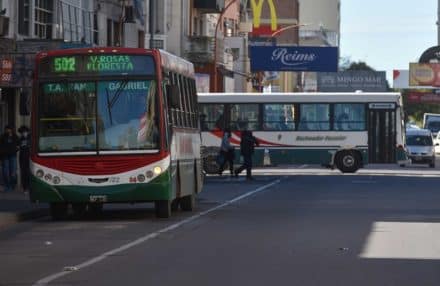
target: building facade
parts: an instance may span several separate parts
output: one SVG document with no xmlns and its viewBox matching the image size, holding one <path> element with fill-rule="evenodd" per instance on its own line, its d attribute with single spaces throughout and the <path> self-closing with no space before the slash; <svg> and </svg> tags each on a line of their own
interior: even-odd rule
<svg viewBox="0 0 440 286">
<path fill-rule="evenodd" d="M 299 20 L 301 25 L 302 25 L 299 31 L 299 45 L 304 46 L 326 46 L 339 47 L 340 41 L 340 30 L 341 12 L 340 14 L 341 5 L 340 0 L 299 0 Z M 301 76 L 301 89 L 304 91 L 311 91 L 313 92 L 318 90 L 317 83 L 317 72 L 304 72 Z"/>
<path fill-rule="evenodd" d="M 302 25 L 305 25 L 300 28 L 299 37 L 300 37 L 299 41 L 300 45 L 307 46 L 339 46 L 340 38 L 340 22 L 341 16 L 340 11 L 341 5 L 340 0 L 298 0 L 300 9 L 299 12 L 299 20 Z"/>
<path fill-rule="evenodd" d="M 190 29 L 185 56 L 195 64 L 195 69 L 197 74 L 199 91 L 214 91 L 221 92 L 246 91 L 250 89 L 250 85 L 249 60 L 247 51 L 248 47 L 248 34 L 249 30 L 242 24 L 247 22 L 248 17 L 247 0 L 214 0 L 208 1 L 192 0 L 192 8 L 190 14 Z"/>
<path fill-rule="evenodd" d="M 29 125 L 30 116 L 30 97 L 32 89 L 32 76 L 34 65 L 34 58 L 36 53 L 45 50 L 77 47 L 108 46 L 144 47 L 145 43 L 145 32 L 146 4 L 144 0 L 96 0 L 92 1 L 82 0 L 0 0 L 0 131 L 8 124 L 18 127 L 23 124 Z"/>
</svg>

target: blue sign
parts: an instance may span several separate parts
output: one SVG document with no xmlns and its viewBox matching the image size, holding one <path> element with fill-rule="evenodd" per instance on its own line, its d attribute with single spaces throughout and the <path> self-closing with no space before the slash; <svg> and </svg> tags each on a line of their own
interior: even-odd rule
<svg viewBox="0 0 440 286">
<path fill-rule="evenodd" d="M 338 47 L 316 47 L 284 46 L 250 46 L 251 66 L 251 71 L 302 71 L 325 72 L 336 72 L 338 69 Z"/>
</svg>

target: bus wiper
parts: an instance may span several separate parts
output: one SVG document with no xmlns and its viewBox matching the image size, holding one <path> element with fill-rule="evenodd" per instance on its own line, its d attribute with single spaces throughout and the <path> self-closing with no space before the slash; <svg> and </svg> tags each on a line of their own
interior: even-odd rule
<svg viewBox="0 0 440 286">
<path fill-rule="evenodd" d="M 111 99 L 110 98 L 110 93 L 108 89 L 109 88 L 106 88 L 106 92 L 107 106 L 110 122 L 111 125 L 113 125 L 112 113 L 111 110 L 118 99 L 120 95 L 127 85 L 129 79 L 125 79 L 122 81 L 120 81 L 120 85 Z"/>
</svg>

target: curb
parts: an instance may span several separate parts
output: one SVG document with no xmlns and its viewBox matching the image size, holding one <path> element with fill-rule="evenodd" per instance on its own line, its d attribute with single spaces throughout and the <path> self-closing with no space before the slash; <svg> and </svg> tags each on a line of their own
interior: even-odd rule
<svg viewBox="0 0 440 286">
<path fill-rule="evenodd" d="M 41 209 L 37 209 L 19 212 L 13 213 L 15 212 L 10 212 L 0 213 L 0 228 L 1 228 L 15 224 L 19 222 L 35 219 L 49 215 L 49 210 L 46 208 L 39 208 Z"/>
</svg>

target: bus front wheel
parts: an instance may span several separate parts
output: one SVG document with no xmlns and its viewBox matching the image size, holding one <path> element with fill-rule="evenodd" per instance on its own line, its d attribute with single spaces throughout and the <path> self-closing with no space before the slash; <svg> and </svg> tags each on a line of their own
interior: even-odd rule
<svg viewBox="0 0 440 286">
<path fill-rule="evenodd" d="M 359 168 L 361 163 L 360 161 L 359 155 L 352 151 L 341 151 L 341 152 L 337 154 L 335 162 L 337 167 L 341 172 L 346 173 L 352 173 L 356 172 Z"/>
<path fill-rule="evenodd" d="M 50 214 L 53 220 L 61 220 L 66 218 L 67 216 L 68 208 L 68 204 L 66 203 L 50 203 Z"/>
<path fill-rule="evenodd" d="M 193 211 L 195 207 L 195 195 L 193 194 L 191 195 L 185 196 L 181 198 L 180 202 L 180 206 L 183 212 L 184 211 Z"/>
<path fill-rule="evenodd" d="M 155 201 L 155 209 L 156 217 L 161 218 L 169 218 L 171 215 L 171 202 L 168 200 L 161 200 L 159 201 Z"/>
</svg>

